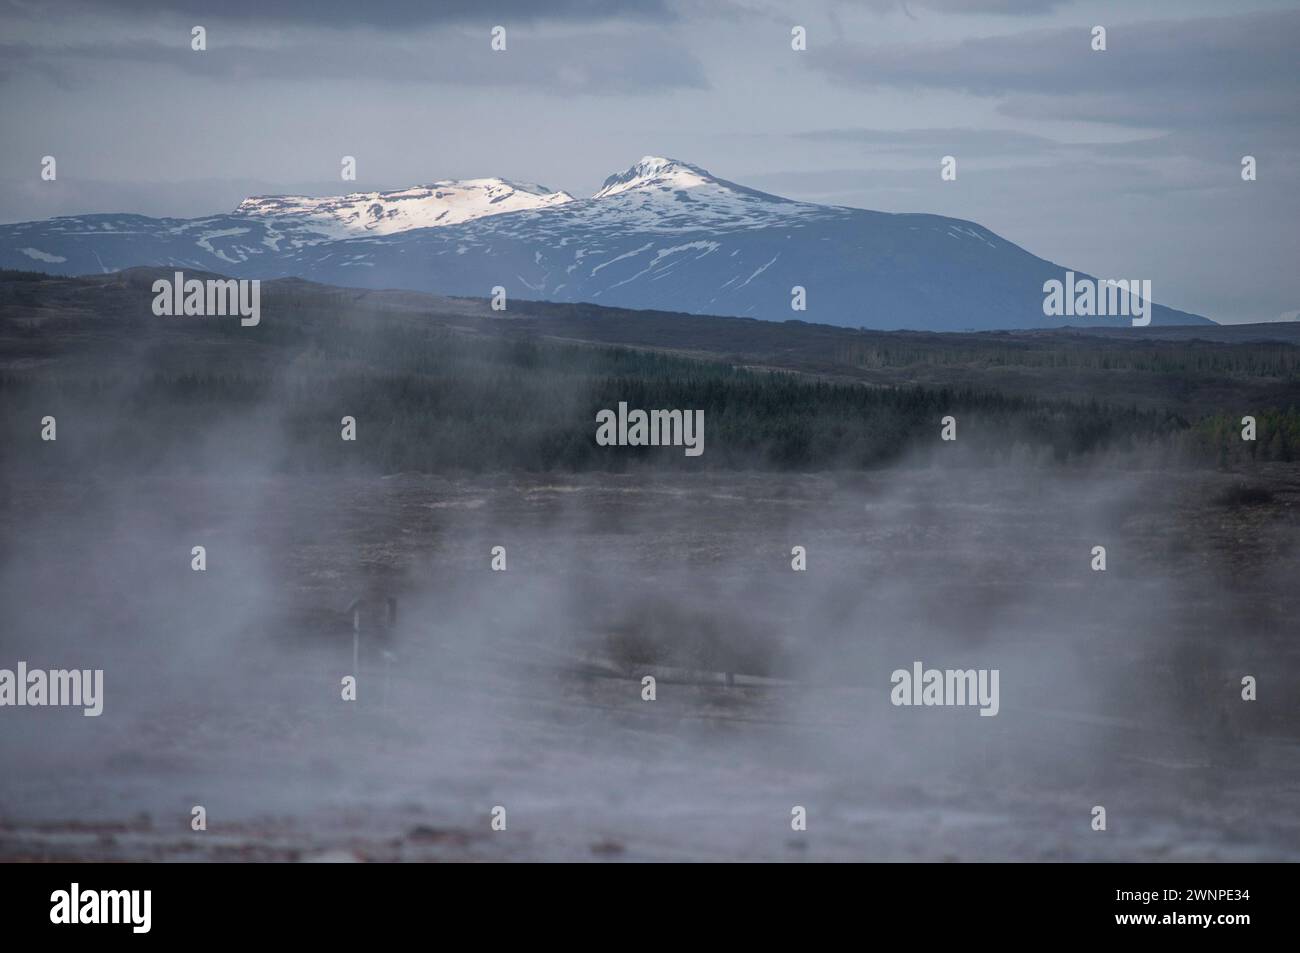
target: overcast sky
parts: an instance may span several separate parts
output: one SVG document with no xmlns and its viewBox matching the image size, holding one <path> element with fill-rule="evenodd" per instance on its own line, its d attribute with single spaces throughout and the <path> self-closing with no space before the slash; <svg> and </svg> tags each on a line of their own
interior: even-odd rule
<svg viewBox="0 0 1300 953">
<path fill-rule="evenodd" d="M 188 217 L 232 209 L 247 194 L 389 189 L 446 178 L 498 175 L 586 195 L 646 153 L 681 158 L 733 181 L 799 199 L 889 211 L 930 212 L 971 219 L 1050 260 L 1103 277 L 1150 278 L 1157 301 L 1223 321 L 1274 320 L 1300 310 L 1300 129 L 1300 2 L 1269 0 L 1074 2 L 1055 0 L 873 0 L 775 3 L 768 0 L 312 0 L 295 4 L 269 0 L 0 0 L 0 222 L 88 212 L 127 212 Z M 1258 160 L 1258 182 L 1242 182 L 1239 163 L 1247 153 Z M 357 182 L 339 182 L 341 156 L 357 157 Z M 207 52 L 190 50 L 190 30 L 197 23 L 207 28 Z M 490 28 L 506 26 L 507 52 L 490 51 Z M 943 155 L 958 158 L 957 181 L 940 181 Z M 791 27 L 806 27 L 808 51 L 791 51 Z M 57 182 L 39 179 L 45 154 L 58 160 Z M 1090 50 L 1091 29 L 1106 26 L 1107 52 Z"/>
</svg>

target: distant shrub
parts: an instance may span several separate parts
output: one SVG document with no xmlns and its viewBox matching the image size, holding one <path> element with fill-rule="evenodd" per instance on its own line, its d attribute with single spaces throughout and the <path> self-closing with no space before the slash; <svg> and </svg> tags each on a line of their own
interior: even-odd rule
<svg viewBox="0 0 1300 953">
<path fill-rule="evenodd" d="M 1221 491 L 1214 499 L 1215 503 L 1225 506 L 1252 506 L 1269 504 L 1274 501 L 1274 494 L 1265 487 L 1243 483 L 1237 483 Z"/>
</svg>

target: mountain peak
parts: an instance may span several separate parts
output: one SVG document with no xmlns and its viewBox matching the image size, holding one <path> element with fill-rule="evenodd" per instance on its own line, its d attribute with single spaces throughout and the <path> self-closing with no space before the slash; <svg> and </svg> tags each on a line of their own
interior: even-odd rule
<svg viewBox="0 0 1300 953">
<path fill-rule="evenodd" d="M 625 171 L 609 176 L 593 198 L 603 198 L 636 189 L 656 188 L 670 190 L 688 189 L 707 184 L 719 183 L 708 171 L 680 160 L 660 156 L 646 155 Z"/>
</svg>

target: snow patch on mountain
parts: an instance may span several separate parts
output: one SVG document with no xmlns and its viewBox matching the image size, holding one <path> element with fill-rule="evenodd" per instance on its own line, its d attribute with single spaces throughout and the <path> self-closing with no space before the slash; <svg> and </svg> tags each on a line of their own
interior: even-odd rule
<svg viewBox="0 0 1300 953">
<path fill-rule="evenodd" d="M 31 247 L 25 247 L 19 250 L 32 259 L 49 263 L 59 263 L 66 262 L 66 258 L 61 256 L 50 254 Z"/>
<path fill-rule="evenodd" d="M 639 247 L 627 252 L 621 254 L 609 260 L 595 266 L 590 273 L 592 277 L 601 270 L 619 261 L 634 257 L 647 251 L 654 246 L 654 242 L 647 242 Z M 577 258 L 587 254 L 585 250 L 579 252 Z"/>
<path fill-rule="evenodd" d="M 297 220 L 332 239 L 372 235 L 387 235 L 414 229 L 458 224 L 482 217 L 517 211 L 552 207 L 572 201 L 574 197 L 563 191 L 552 191 L 540 185 L 517 183 L 498 178 L 446 180 L 396 191 L 355 193 L 342 196 L 316 198 L 304 196 L 262 196 L 246 198 L 236 209 L 236 214 L 275 220 Z"/>
<path fill-rule="evenodd" d="M 682 232 L 694 229 L 763 228 L 778 223 L 816 219 L 835 212 L 834 208 L 795 201 L 754 190 L 714 176 L 703 168 L 671 158 L 656 156 L 645 156 L 626 170 L 608 177 L 599 191 L 589 200 L 577 200 L 565 210 L 568 218 L 587 227 L 596 227 L 615 220 L 627 223 L 640 230 L 656 232 Z"/>
<path fill-rule="evenodd" d="M 602 187 L 592 198 L 599 199 L 621 194 L 637 189 L 675 190 L 696 188 L 718 182 L 706 170 L 674 159 L 654 156 L 645 156 L 624 172 L 613 174 L 606 179 Z"/>
<path fill-rule="evenodd" d="M 211 243 L 213 239 L 225 238 L 248 233 L 249 228 L 226 228 L 203 233 L 197 241 L 199 247 L 225 261 L 236 264 L 246 260 L 248 255 L 242 255 L 238 258 L 232 257 L 222 250 L 214 248 Z"/>
</svg>

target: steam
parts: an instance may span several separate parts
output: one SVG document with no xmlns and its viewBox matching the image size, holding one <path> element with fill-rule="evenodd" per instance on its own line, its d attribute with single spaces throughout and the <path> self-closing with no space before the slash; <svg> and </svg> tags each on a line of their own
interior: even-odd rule
<svg viewBox="0 0 1300 953">
<path fill-rule="evenodd" d="M 282 473 L 275 394 L 241 427 L 228 420 L 207 429 L 199 456 L 127 475 L 101 472 L 84 460 L 54 480 L 7 473 L 0 665 L 104 668 L 103 717 L 85 719 L 79 711 L 0 711 L 0 817 L 19 832 L 0 842 L 6 854 L 29 850 L 35 824 L 106 823 L 148 814 L 165 851 L 198 836 L 187 829 L 192 805 L 252 844 L 290 840 L 298 854 L 342 847 L 364 856 L 413 857 L 412 829 L 460 832 L 427 848 L 446 856 L 587 857 L 598 848 L 631 858 L 1133 859 L 1183 846 L 1197 856 L 1294 857 L 1300 851 L 1293 811 L 1231 813 L 1248 796 L 1258 806 L 1282 797 L 1293 750 L 1225 739 L 1220 714 L 1234 710 L 1239 675 L 1277 657 L 1264 653 L 1266 626 L 1277 622 L 1224 567 L 1224 553 L 1194 559 L 1174 542 L 1195 533 L 1217 478 L 1130 466 L 1050 466 L 1026 458 L 993 468 L 967 460 L 960 444 L 869 473 L 660 472 L 646 467 L 624 475 L 497 475 L 467 479 L 404 474 L 384 477 Z M 1001 706 L 994 718 L 973 709 L 890 705 L 891 673 L 918 660 L 938 668 L 998 670 Z M 360 672 L 352 672 L 353 627 L 344 610 L 353 599 L 397 599 L 398 622 L 360 633 Z M 1096 836 L 1088 811 L 1098 803 L 1124 826 L 1122 839 Z M 488 834 L 488 811 L 506 807 L 507 831 Z M 340 699 L 340 679 L 358 675 L 357 702 Z M 209 568 L 191 570 L 191 547 L 204 545 Z M 791 570 L 791 547 L 807 550 L 807 572 Z M 1093 547 L 1108 549 L 1106 572 L 1092 571 Z M 492 546 L 504 546 L 507 570 L 490 569 Z M 794 833 L 791 810 L 803 806 L 808 832 Z M 1248 758 L 1261 757 L 1283 775 L 1261 775 Z M 643 678 L 656 679 L 656 700 L 642 700 Z"/>
</svg>

